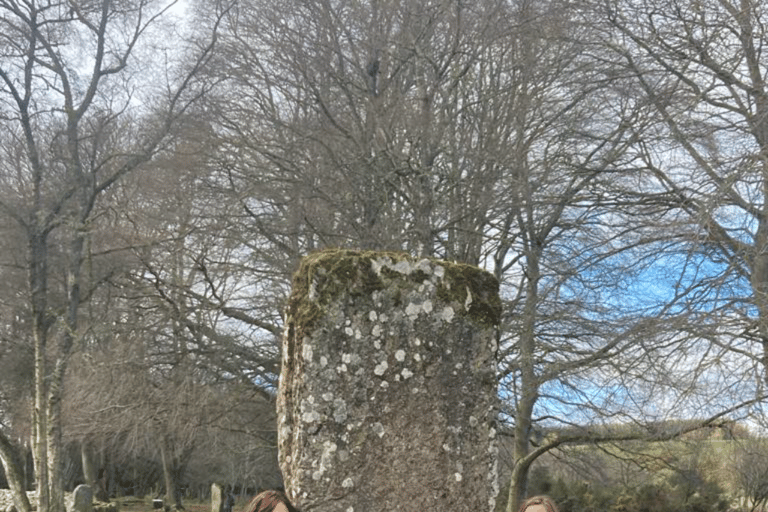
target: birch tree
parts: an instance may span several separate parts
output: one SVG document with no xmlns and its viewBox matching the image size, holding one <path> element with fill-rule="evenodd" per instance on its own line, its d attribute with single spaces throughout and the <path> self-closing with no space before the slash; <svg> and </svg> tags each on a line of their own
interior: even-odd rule
<svg viewBox="0 0 768 512">
<path fill-rule="evenodd" d="M 68 360 L 80 337 L 80 309 L 94 283 L 88 282 L 83 272 L 96 206 L 103 193 L 165 148 L 176 125 L 190 105 L 206 91 L 209 85 L 195 78 L 211 54 L 213 37 L 184 41 L 184 49 L 154 48 L 166 57 L 155 76 L 165 76 L 164 83 L 148 83 L 141 78 L 139 66 L 148 62 L 136 60 L 169 6 L 142 0 L 134 2 L 103 1 L 85 4 L 73 2 L 0 1 L 0 121 L 3 127 L 3 150 L 19 158 L 3 161 L 0 212 L 19 227 L 26 245 L 25 266 L 28 278 L 26 298 L 34 348 L 34 457 L 40 511 L 63 511 L 61 464 L 61 407 L 62 385 Z M 26 503 L 16 503 L 21 511 L 29 510 Z M 182 50 L 187 56 L 179 61 Z"/>
</svg>

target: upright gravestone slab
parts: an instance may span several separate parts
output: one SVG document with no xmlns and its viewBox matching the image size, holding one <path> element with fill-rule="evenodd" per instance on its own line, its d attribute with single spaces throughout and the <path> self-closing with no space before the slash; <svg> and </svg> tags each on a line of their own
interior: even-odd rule
<svg viewBox="0 0 768 512">
<path fill-rule="evenodd" d="M 70 512 L 93 512 L 93 491 L 91 487 L 83 484 L 84 485 L 78 485 L 74 490 L 72 496 L 72 505 Z"/>
<path fill-rule="evenodd" d="M 306 256 L 294 278 L 284 337 L 278 406 L 279 459 L 287 492 L 298 508 L 323 512 L 367 512 L 463 510 L 493 510 L 497 493 L 495 425 L 497 409 L 496 356 L 496 331 L 500 314 L 498 284 L 493 276 L 473 266 L 428 259 L 415 260 L 403 254 L 330 250 Z"/>
<path fill-rule="evenodd" d="M 216 483 L 211 484 L 211 512 L 222 512 L 224 503 L 224 497 L 222 487 Z"/>
</svg>

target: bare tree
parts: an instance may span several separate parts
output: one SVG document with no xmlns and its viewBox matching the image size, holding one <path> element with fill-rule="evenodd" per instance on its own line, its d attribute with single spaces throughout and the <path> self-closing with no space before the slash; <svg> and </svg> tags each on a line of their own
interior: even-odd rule
<svg viewBox="0 0 768 512">
<path fill-rule="evenodd" d="M 766 333 L 765 276 L 766 212 L 765 192 L 768 174 L 767 104 L 768 92 L 764 79 L 766 63 L 761 50 L 766 33 L 766 15 L 760 3 L 745 0 L 740 2 L 718 1 L 687 5 L 677 2 L 607 2 L 605 15 L 617 32 L 608 43 L 625 72 L 633 77 L 636 99 L 654 109 L 654 128 L 643 133 L 635 149 L 647 168 L 643 192 L 667 195 L 676 220 L 670 226 L 679 240 L 677 263 L 682 270 L 670 284 L 676 301 L 693 317 L 698 331 L 705 334 L 712 344 L 750 362 L 753 377 L 765 381 L 768 346 Z"/>
<path fill-rule="evenodd" d="M 480 113 L 489 85 L 485 70 L 493 67 L 489 47 L 499 28 L 494 26 L 502 3 L 410 2 L 287 2 L 265 2 L 256 9 L 243 9 L 231 18 L 220 73 L 233 79 L 222 100 L 215 105 L 225 144 L 221 153 L 221 166 L 244 205 L 248 230 L 261 232 L 266 244 L 289 253 L 288 268 L 293 269 L 299 255 L 320 246 L 350 246 L 403 250 L 478 263 L 482 256 L 481 237 L 501 167 L 483 151 L 484 135 L 494 130 L 489 120 L 469 116 Z"/>
<path fill-rule="evenodd" d="M 766 453 L 766 444 L 765 439 L 753 438 L 740 440 L 733 452 L 732 457 L 735 483 L 748 501 L 750 512 L 754 512 L 758 510 L 764 510 L 768 499 L 768 467 Z"/>
<path fill-rule="evenodd" d="M 134 58 L 168 7 L 144 1 L 115 3 L 107 0 L 86 5 L 72 2 L 0 2 L 0 85 L 0 119 L 3 124 L 3 151 L 17 154 L 21 158 L 3 161 L 2 178 L 5 190 L 0 202 L 1 213 L 22 228 L 26 247 L 25 267 L 28 275 L 27 299 L 35 350 L 34 441 L 35 465 L 40 511 L 63 510 L 61 466 L 61 402 L 62 384 L 69 357 L 80 334 L 80 307 L 88 297 L 89 283 L 83 273 L 95 207 L 103 193 L 164 148 L 178 120 L 209 86 L 195 79 L 211 52 L 213 39 L 190 41 L 188 56 L 182 66 L 165 68 L 166 83 L 136 96 L 140 83 Z M 62 259 L 56 266 L 51 265 L 54 255 Z M 56 347 L 48 347 L 51 338 L 58 340 Z M 26 512 L 25 503 L 16 504 Z M 169 61 L 174 57 L 168 49 Z"/>
<path fill-rule="evenodd" d="M 764 399 L 765 344 L 762 340 L 762 234 L 764 202 L 764 61 L 761 52 L 766 16 L 755 2 L 618 2 L 601 4 L 607 25 L 595 25 L 600 34 L 594 63 L 605 68 L 604 82 L 614 95 L 598 94 L 608 105 L 627 106 L 615 111 L 625 135 L 624 157 L 610 183 L 598 177 L 599 195 L 587 203 L 612 219 L 587 239 L 594 241 L 611 231 L 628 251 L 615 252 L 616 245 L 587 244 L 586 257 L 612 266 L 629 257 L 624 267 L 625 278 L 631 275 L 644 295 L 618 301 L 605 293 L 597 303 L 614 310 L 603 315 L 605 331 L 587 330 L 588 322 L 562 323 L 574 306 L 584 306 L 582 291 L 606 291 L 607 280 L 591 281 L 600 265 L 581 267 L 580 286 L 552 277 L 539 283 L 570 301 L 550 303 L 537 299 L 523 312 L 518 344 L 516 392 L 523 398 L 515 412 L 515 441 L 523 444 L 534 425 L 523 420 L 538 402 L 543 420 L 553 423 L 553 410 L 561 419 L 568 410 L 573 429 L 547 435 L 531 454 L 540 453 L 570 437 L 572 441 L 591 430 L 575 428 L 586 410 L 619 423 L 646 425 L 632 435 L 648 439 L 680 434 L 674 430 L 657 431 L 647 419 L 686 416 L 703 418 L 689 425 L 693 429 L 729 414 L 744 416 Z M 522 280 L 531 283 L 520 296 L 523 304 L 542 291 L 535 284 L 537 276 L 559 276 L 560 272 L 540 273 L 546 253 L 546 238 L 522 227 L 530 246 L 519 252 L 526 268 Z M 598 429 L 591 433 L 595 442 L 613 435 Z M 634 312 L 635 319 L 613 315 L 623 310 Z M 568 268 L 567 262 L 559 257 L 556 268 Z"/>
</svg>

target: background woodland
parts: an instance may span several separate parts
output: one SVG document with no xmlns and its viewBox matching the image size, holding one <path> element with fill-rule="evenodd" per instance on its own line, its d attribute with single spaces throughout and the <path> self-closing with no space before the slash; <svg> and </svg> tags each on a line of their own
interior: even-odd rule
<svg viewBox="0 0 768 512">
<path fill-rule="evenodd" d="M 551 494 L 568 484 L 551 459 L 573 464 L 600 452 L 653 476 L 664 466 L 687 483 L 696 480 L 678 458 L 661 457 L 648 446 L 697 440 L 696 432 L 748 430 L 738 438 L 758 442 L 764 433 L 768 353 L 768 11 L 758 0 L 267 0 L 162 2 L 151 0 L 0 0 L 0 294 L 0 457 L 19 512 L 30 510 L 22 489 L 37 487 L 40 512 L 63 512 L 63 492 L 79 481 L 102 482 L 106 493 L 164 493 L 170 503 L 216 480 L 243 488 L 275 485 L 274 398 L 283 315 L 292 273 L 303 255 L 324 247 L 398 250 L 482 266 L 500 279 L 504 308 L 499 337 L 499 384 L 505 435 L 508 509 L 549 481 Z M 574 511 L 598 502 L 596 489 L 558 494 L 585 497 Z M 721 506 L 706 495 L 703 483 L 684 502 Z M 748 508 L 762 503 L 758 488 L 748 502 L 737 502 L 734 489 L 726 506 Z M 627 469 L 626 487 L 642 496 L 641 480 Z M 738 460 L 749 460 L 755 450 L 744 440 Z M 610 506 L 629 512 L 629 506 L 614 494 Z"/>
</svg>

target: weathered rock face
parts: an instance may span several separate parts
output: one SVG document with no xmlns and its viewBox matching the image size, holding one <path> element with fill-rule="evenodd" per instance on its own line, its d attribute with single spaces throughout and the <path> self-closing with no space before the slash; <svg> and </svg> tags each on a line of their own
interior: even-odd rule
<svg viewBox="0 0 768 512">
<path fill-rule="evenodd" d="M 496 361 L 496 332 L 500 311 L 497 281 L 489 274 L 474 267 L 434 260 L 414 260 L 402 254 L 332 250 L 312 254 L 305 259 L 295 277 L 283 343 L 283 363 L 278 401 L 279 458 L 287 491 L 299 508 L 324 512 L 367 512 L 407 510 L 493 510 L 497 493 L 495 423 L 497 408 Z"/>
</svg>

